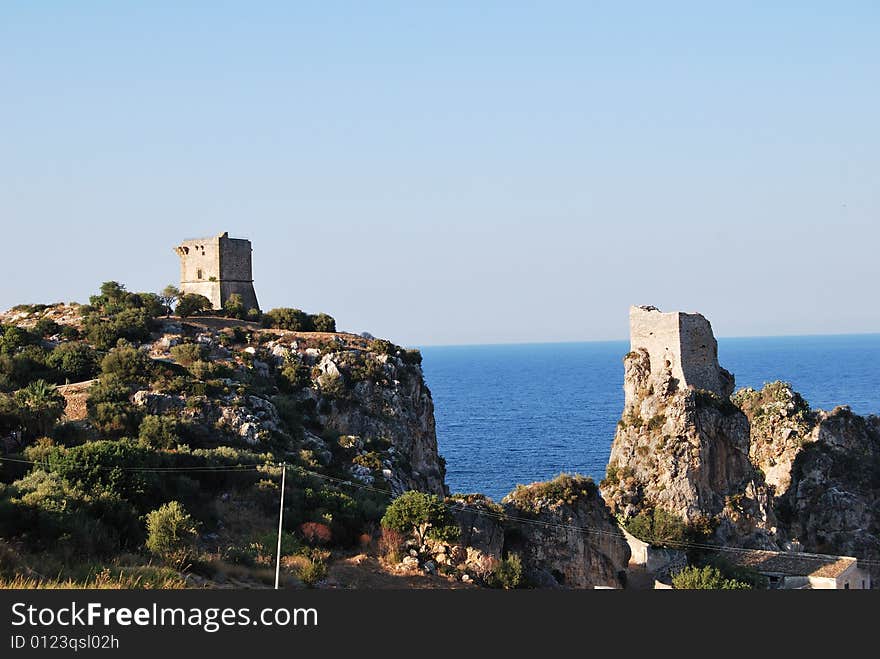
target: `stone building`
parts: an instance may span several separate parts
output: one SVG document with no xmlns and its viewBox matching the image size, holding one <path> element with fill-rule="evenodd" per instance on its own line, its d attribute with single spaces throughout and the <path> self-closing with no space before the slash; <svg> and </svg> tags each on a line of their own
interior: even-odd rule
<svg viewBox="0 0 880 659">
<path fill-rule="evenodd" d="M 724 397 L 729 396 L 733 390 L 733 376 L 718 364 L 717 345 L 710 322 L 702 315 L 679 312 L 664 313 L 652 306 L 632 306 L 630 310 L 630 338 L 632 352 L 643 348 L 649 355 L 651 376 L 660 376 L 668 369 L 680 388 L 691 387 L 710 391 Z"/>
<path fill-rule="evenodd" d="M 871 578 L 869 573 L 859 565 L 858 559 L 854 557 L 798 552 L 784 552 L 725 548 L 718 550 L 718 554 L 731 564 L 752 570 L 766 577 L 772 589 L 832 589 L 859 590 L 871 588 Z"/>
<path fill-rule="evenodd" d="M 185 240 L 174 249 L 179 256 L 181 265 L 180 288 L 182 294 L 192 293 L 202 295 L 210 300 L 214 309 L 222 309 L 225 302 L 234 294 L 240 295 L 246 309 L 259 308 L 253 284 L 252 267 L 252 248 L 249 240 L 229 238 L 227 231 L 212 237 Z"/>
</svg>

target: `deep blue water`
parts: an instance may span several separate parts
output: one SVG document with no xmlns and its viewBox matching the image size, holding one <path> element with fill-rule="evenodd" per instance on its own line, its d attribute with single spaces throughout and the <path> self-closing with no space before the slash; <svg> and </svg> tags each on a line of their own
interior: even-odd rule
<svg viewBox="0 0 880 659">
<path fill-rule="evenodd" d="M 629 349 L 628 341 L 556 344 L 428 347 L 422 348 L 424 373 L 434 399 L 439 447 L 447 462 L 447 482 L 453 492 L 482 492 L 498 500 L 518 484 L 548 479 L 565 470 L 593 476 L 597 481 L 603 477 L 615 429 L 623 407 L 623 357 Z M 719 339 L 719 362 L 736 376 L 737 387 L 761 385 L 777 379 L 790 381 L 814 408 L 828 409 L 846 403 L 858 414 L 880 413 L 880 335 L 861 335 Z"/>
</svg>

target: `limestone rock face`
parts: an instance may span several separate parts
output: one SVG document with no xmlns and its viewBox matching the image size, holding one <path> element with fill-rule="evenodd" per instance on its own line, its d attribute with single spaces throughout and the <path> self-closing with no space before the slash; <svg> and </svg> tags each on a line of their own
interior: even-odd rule
<svg viewBox="0 0 880 659">
<path fill-rule="evenodd" d="M 660 508 L 691 524 L 709 523 L 714 526 L 716 539 L 725 543 L 771 548 L 775 523 L 764 481 L 749 460 L 749 426 L 747 417 L 725 397 L 711 391 L 682 386 L 670 364 L 658 368 L 650 362 L 655 357 L 645 348 L 633 350 L 624 358 L 626 406 L 613 443 L 606 478 L 602 484 L 602 492 L 612 511 L 626 519 L 647 509 Z M 732 376 L 725 371 L 717 376 L 717 382 L 732 382 Z"/>
<path fill-rule="evenodd" d="M 391 469 L 390 486 L 395 493 L 413 489 L 444 496 L 447 492 L 445 484 L 445 467 L 438 453 L 433 403 L 419 366 L 405 363 L 399 357 L 364 355 L 359 358 L 376 360 L 369 366 L 384 375 L 380 378 L 365 378 L 355 382 L 349 356 L 330 352 L 322 357 L 319 367 L 318 387 L 308 393 L 317 400 L 318 417 L 323 427 L 346 436 L 353 436 L 387 444 L 385 469 Z M 345 395 L 337 394 L 341 386 Z"/>
<path fill-rule="evenodd" d="M 520 554 L 528 581 L 533 585 L 541 587 L 591 588 L 598 586 L 617 588 L 624 586 L 624 573 L 630 557 L 630 550 L 615 520 L 590 479 L 563 475 L 551 481 L 519 487 L 502 500 L 506 517 L 505 552 Z"/>
<path fill-rule="evenodd" d="M 830 412 L 811 410 L 804 400 L 784 382 L 767 384 L 761 391 L 743 390 L 734 399 L 751 418 L 751 452 L 756 464 L 766 475 L 774 496 L 773 503 L 779 522 L 780 537 L 799 541 L 807 551 L 853 556 L 874 561 L 880 560 L 880 418 L 875 416 L 863 417 L 853 414 L 847 407 L 839 407 Z M 875 564 L 866 563 L 875 580 L 880 578 L 880 570 Z"/>
</svg>

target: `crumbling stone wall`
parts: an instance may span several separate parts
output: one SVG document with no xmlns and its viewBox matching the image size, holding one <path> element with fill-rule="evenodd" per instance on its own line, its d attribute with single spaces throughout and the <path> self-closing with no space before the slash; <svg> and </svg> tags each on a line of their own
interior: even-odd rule
<svg viewBox="0 0 880 659">
<path fill-rule="evenodd" d="M 259 307 L 253 284 L 252 269 L 252 250 L 250 241 L 245 239 L 233 239 L 225 232 L 213 237 L 185 240 L 175 248 L 181 262 L 180 290 L 184 293 L 191 293 L 203 295 L 211 301 L 213 308 L 220 310 L 232 294 L 241 295 L 246 309 Z"/>
<path fill-rule="evenodd" d="M 717 346 L 710 323 L 703 315 L 678 312 L 663 313 L 655 307 L 645 306 L 632 306 L 630 312 L 631 350 L 646 349 L 650 359 L 650 373 L 652 377 L 658 377 L 668 370 L 681 388 L 691 387 L 708 390 L 724 397 L 729 396 L 733 389 L 732 375 L 718 365 Z"/>
</svg>

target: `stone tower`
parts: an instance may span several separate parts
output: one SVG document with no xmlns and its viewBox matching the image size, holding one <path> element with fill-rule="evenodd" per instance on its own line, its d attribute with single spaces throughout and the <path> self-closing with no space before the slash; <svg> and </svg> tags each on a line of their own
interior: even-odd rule
<svg viewBox="0 0 880 659">
<path fill-rule="evenodd" d="M 668 369 L 680 388 L 692 387 L 713 392 L 723 397 L 729 396 L 733 390 L 734 384 L 733 375 L 718 365 L 717 344 L 710 322 L 700 314 L 677 312 L 664 313 L 655 307 L 647 306 L 632 306 L 630 310 L 630 338 L 632 352 L 643 348 L 649 355 L 651 376 L 658 376 Z"/>
<path fill-rule="evenodd" d="M 191 293 L 203 295 L 211 301 L 214 309 L 222 309 L 225 302 L 234 294 L 241 295 L 246 309 L 259 308 L 253 284 L 252 269 L 252 248 L 249 240 L 229 238 L 227 231 L 213 237 L 185 240 L 175 248 L 181 262 L 180 290 L 182 294 Z"/>
</svg>

